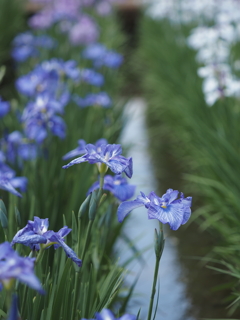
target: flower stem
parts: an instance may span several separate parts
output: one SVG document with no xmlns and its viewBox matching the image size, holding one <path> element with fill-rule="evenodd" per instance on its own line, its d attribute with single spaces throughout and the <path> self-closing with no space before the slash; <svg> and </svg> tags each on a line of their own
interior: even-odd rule
<svg viewBox="0 0 240 320">
<path fill-rule="evenodd" d="M 152 289 L 149 307 L 148 312 L 148 316 L 147 320 L 151 320 L 152 315 L 152 311 L 153 307 L 154 299 L 156 291 L 156 287 L 158 276 L 160 261 L 164 247 L 163 227 L 162 223 L 160 223 L 160 224 L 160 233 L 158 234 L 156 230 L 156 233 L 157 237 L 155 241 L 155 254 L 156 258 L 154 274 L 153 281 Z"/>
<path fill-rule="evenodd" d="M 43 256 L 45 251 L 42 246 L 42 244 L 40 244 L 40 250 L 37 256 L 35 263 L 36 264 L 40 262 Z"/>
</svg>

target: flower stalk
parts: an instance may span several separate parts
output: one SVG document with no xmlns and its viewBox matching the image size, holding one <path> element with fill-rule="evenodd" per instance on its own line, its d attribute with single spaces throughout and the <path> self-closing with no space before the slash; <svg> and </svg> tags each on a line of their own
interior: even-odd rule
<svg viewBox="0 0 240 320">
<path fill-rule="evenodd" d="M 159 269 L 161 257 L 163 252 L 165 239 L 164 240 L 163 227 L 162 223 L 160 223 L 159 222 L 160 228 L 159 234 L 155 228 L 155 252 L 156 258 L 154 274 L 153 281 L 152 289 L 149 306 L 148 312 L 148 316 L 147 320 L 151 320 L 152 316 L 152 312 L 155 294 L 156 292 L 156 287 L 158 276 Z"/>
</svg>

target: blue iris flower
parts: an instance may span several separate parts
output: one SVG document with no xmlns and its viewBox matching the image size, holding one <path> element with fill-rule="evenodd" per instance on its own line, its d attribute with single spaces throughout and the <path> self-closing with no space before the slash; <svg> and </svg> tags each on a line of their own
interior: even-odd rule
<svg viewBox="0 0 240 320">
<path fill-rule="evenodd" d="M 80 78 L 80 71 L 78 67 L 76 62 L 72 60 L 66 62 L 60 59 L 53 58 L 53 59 L 45 61 L 35 67 L 34 70 L 26 75 L 19 77 L 16 82 L 16 87 L 18 91 L 24 95 L 31 97 L 34 97 L 38 94 L 42 93 L 46 93 L 53 98 L 58 97 L 58 101 L 64 100 L 65 106 L 69 100 L 69 93 L 66 84 L 64 83 L 64 79 L 71 79 L 75 82 L 79 82 Z M 68 97 L 68 99 L 65 98 Z"/>
<path fill-rule="evenodd" d="M 66 126 L 64 120 L 56 114 L 63 114 L 63 105 L 46 94 L 38 95 L 35 102 L 30 102 L 25 108 L 21 119 L 24 124 L 25 132 L 26 136 L 31 140 L 35 140 L 35 141 L 40 144 L 47 138 L 49 131 L 54 135 L 59 137 L 60 139 L 64 139 L 66 134 Z"/>
<path fill-rule="evenodd" d="M 179 192 L 177 190 L 169 189 L 160 199 L 153 191 L 147 196 L 143 193 L 134 200 L 133 201 L 123 202 L 119 207 L 117 213 L 119 222 L 122 222 L 127 215 L 134 209 L 143 206 L 145 206 L 148 211 L 148 219 L 156 219 L 164 224 L 169 223 L 171 230 L 177 230 L 180 226 L 184 224 L 189 220 L 191 213 L 191 209 L 192 197 L 184 198 L 183 192 L 180 194 L 180 198 L 177 200 Z"/>
<path fill-rule="evenodd" d="M 11 193 L 19 197 L 23 197 L 22 196 L 15 188 L 19 188 L 21 192 L 25 192 L 26 190 L 28 181 L 26 177 L 16 177 L 16 174 L 14 170 L 4 163 L 5 159 L 4 155 L 0 150 L 0 189 L 2 189 Z"/>
<path fill-rule="evenodd" d="M 137 317 L 133 315 L 127 314 L 124 315 L 119 318 L 116 318 L 111 311 L 107 309 L 104 309 L 100 312 L 102 313 L 96 313 L 95 316 L 96 317 L 95 320 L 135 320 L 137 319 Z M 80 320 L 88 320 L 84 318 Z M 90 320 L 94 320 L 95 319 L 88 319 Z"/>
<path fill-rule="evenodd" d="M 86 153 L 86 149 L 85 148 L 87 144 L 84 139 L 79 139 L 78 142 L 78 147 L 72 150 L 66 154 L 62 157 L 63 160 L 67 160 L 77 156 L 79 156 Z M 102 144 L 106 144 L 108 143 L 106 139 L 103 138 L 96 141 L 95 145 L 98 150 Z"/>
<path fill-rule="evenodd" d="M 95 43 L 97 44 L 92 44 L 87 47 L 87 48 L 83 50 L 82 55 L 85 59 L 88 59 L 93 61 L 94 65 L 94 67 L 98 68 L 104 66 L 106 66 L 110 68 L 119 68 L 123 61 L 123 59 L 122 55 L 111 50 L 109 50 L 103 45 L 99 43 Z"/>
<path fill-rule="evenodd" d="M 21 168 L 22 164 L 22 160 L 32 160 L 36 158 L 37 156 L 37 148 L 36 144 L 32 143 L 29 142 L 28 139 L 24 138 L 23 134 L 21 132 L 17 131 L 13 131 L 13 132 L 6 136 L 0 140 L 0 150 L 4 150 L 6 157 L 7 161 L 13 164 L 17 162 Z"/>
<path fill-rule="evenodd" d="M 97 164 L 98 167 L 101 174 L 105 164 L 106 169 L 105 171 L 106 173 L 108 167 L 111 171 L 116 174 L 121 174 L 123 171 L 130 179 L 133 173 L 132 164 L 132 158 L 126 158 L 121 155 L 122 151 L 121 145 L 115 144 L 102 144 L 101 146 L 97 147 L 91 144 L 87 144 L 85 147 L 86 153 L 81 157 L 75 159 L 63 167 L 64 169 L 68 168 L 73 165 L 85 162 L 89 162 L 91 164 Z"/>
<path fill-rule="evenodd" d="M 31 57 L 34 57 L 39 55 L 39 48 L 44 48 L 49 49 L 53 48 L 56 44 L 56 41 L 55 41 L 50 37 L 46 35 L 34 36 L 31 32 L 27 32 L 21 33 L 16 36 L 13 41 L 13 45 L 12 56 L 16 61 L 21 62 L 25 61 L 26 60 Z"/>
<path fill-rule="evenodd" d="M 89 84 L 92 85 L 99 87 L 103 85 L 104 83 L 104 79 L 103 75 L 91 69 L 81 69 L 80 72 L 80 80 Z"/>
<path fill-rule="evenodd" d="M 34 273 L 34 264 L 35 258 L 24 258 L 19 256 L 13 249 L 9 243 L 5 241 L 5 243 L 0 244 L 0 281 L 1 285 L 10 290 L 12 283 L 11 279 L 16 279 L 41 293 L 45 293 L 42 288 L 40 282 Z"/>
<path fill-rule="evenodd" d="M 126 201 L 133 197 L 136 187 L 135 185 L 129 185 L 126 179 L 124 178 L 120 175 L 110 176 L 112 175 L 105 175 L 104 178 L 103 190 L 107 190 L 110 191 L 120 202 Z M 98 180 L 97 182 L 96 182 L 92 185 L 88 191 L 88 194 L 94 191 L 95 190 L 99 189 L 100 184 Z"/>
<path fill-rule="evenodd" d="M 7 102 L 2 100 L 1 96 L 0 98 L 0 118 L 4 117 L 10 110 L 10 104 Z"/>
<path fill-rule="evenodd" d="M 109 108 L 112 104 L 112 100 L 111 99 L 106 92 L 100 92 L 98 93 L 91 93 L 87 95 L 83 98 L 77 95 L 74 95 L 73 98 L 74 102 L 80 107 L 85 108 L 83 107 L 96 106 L 100 106 L 105 108 Z"/>
<path fill-rule="evenodd" d="M 39 217 L 34 217 L 34 221 L 29 220 L 27 225 L 23 229 L 19 230 L 12 240 L 11 245 L 18 243 L 28 246 L 33 250 L 40 250 L 40 244 L 44 248 L 48 248 L 53 245 L 55 249 L 62 247 L 68 257 L 72 259 L 79 267 L 82 265 L 82 261 L 78 258 L 76 254 L 71 248 L 66 245 L 64 237 L 70 233 L 71 229 L 66 226 L 62 228 L 57 232 L 51 231 L 53 230 L 48 230 L 49 224 L 48 218 L 44 219 L 40 219 Z"/>
</svg>

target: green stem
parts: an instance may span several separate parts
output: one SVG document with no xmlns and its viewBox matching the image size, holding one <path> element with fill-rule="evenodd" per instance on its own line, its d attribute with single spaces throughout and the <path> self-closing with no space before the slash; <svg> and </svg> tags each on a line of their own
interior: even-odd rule
<svg viewBox="0 0 240 320">
<path fill-rule="evenodd" d="M 148 313 L 148 317 L 147 320 L 151 320 L 153 306 L 155 293 L 156 291 L 156 286 L 158 275 L 159 268 L 160 262 L 160 257 L 158 257 L 156 256 L 155 270 L 154 273 L 153 283 L 151 295 L 149 307 Z"/>
<path fill-rule="evenodd" d="M 151 320 L 152 315 L 152 311 L 153 307 L 154 299 L 156 291 L 156 287 L 158 276 L 160 261 L 164 247 L 164 243 L 163 224 L 161 223 L 159 223 L 160 232 L 159 233 L 155 230 L 156 231 L 155 246 L 155 254 L 156 258 L 154 274 L 153 281 L 152 289 L 149 307 L 148 312 L 148 316 L 147 320 Z"/>
<path fill-rule="evenodd" d="M 36 264 L 40 262 L 43 256 L 45 251 L 40 243 L 40 250 L 37 256 L 35 263 Z"/>
<path fill-rule="evenodd" d="M 105 174 L 103 173 L 101 173 L 100 176 L 100 182 L 98 194 L 98 202 L 100 200 L 102 193 L 104 182 L 104 178 Z"/>
</svg>

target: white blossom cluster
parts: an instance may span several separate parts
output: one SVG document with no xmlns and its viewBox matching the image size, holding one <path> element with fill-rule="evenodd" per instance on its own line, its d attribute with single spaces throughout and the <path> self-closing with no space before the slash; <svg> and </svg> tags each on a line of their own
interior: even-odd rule
<svg viewBox="0 0 240 320">
<path fill-rule="evenodd" d="M 240 0 L 158 0 L 149 10 L 149 14 L 153 17 L 159 19 L 169 19 L 172 23 L 176 24 L 180 23 L 185 24 L 191 23 L 198 24 L 198 27 L 194 28 L 187 40 L 187 45 L 197 51 L 196 59 L 203 66 L 198 69 L 198 74 L 203 80 L 203 90 L 207 104 L 211 107 L 220 97 L 229 96 L 240 97 L 240 79 L 233 74 L 232 69 L 238 70 L 240 61 L 231 62 L 231 52 L 232 48 L 240 39 Z"/>
</svg>

